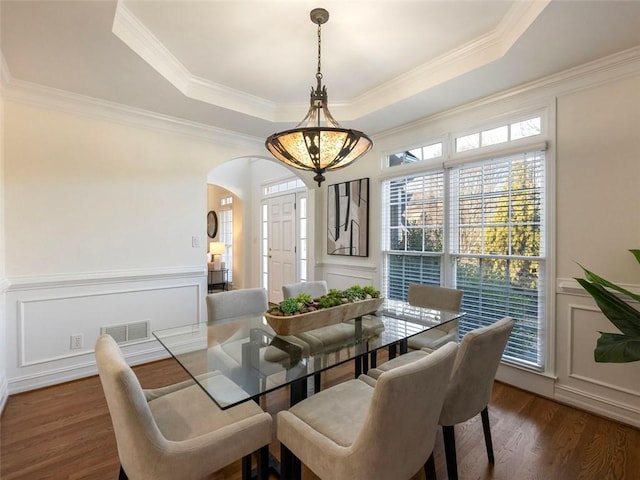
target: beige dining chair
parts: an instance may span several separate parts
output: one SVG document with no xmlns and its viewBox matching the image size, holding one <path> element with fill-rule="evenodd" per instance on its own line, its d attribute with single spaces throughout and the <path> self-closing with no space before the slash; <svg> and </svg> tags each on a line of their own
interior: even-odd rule
<svg viewBox="0 0 640 480">
<path fill-rule="evenodd" d="M 306 293 L 315 299 L 327 294 L 329 290 L 326 281 L 321 280 L 317 281 L 300 282 L 281 286 L 284 299 L 295 297 L 302 293 Z"/>
<path fill-rule="evenodd" d="M 262 314 L 266 312 L 268 308 L 267 291 L 262 288 L 248 288 L 229 291 L 225 291 L 207 295 L 206 300 L 208 323 L 218 322 L 236 317 Z"/>
<path fill-rule="evenodd" d="M 333 480 L 408 479 L 419 471 L 431 456 L 436 433 L 435 429 L 458 346 L 452 343 L 417 361 L 382 374 L 374 387 L 358 378 L 331 387 L 306 399 L 277 415 L 277 434 L 282 446 L 282 467 L 286 475 L 291 464 L 287 461 L 291 453 L 320 478 Z"/>
<path fill-rule="evenodd" d="M 419 284 L 410 284 L 408 289 L 407 302 L 413 306 L 456 312 L 460 311 L 463 294 L 462 290 L 447 288 L 443 287 Z M 455 320 L 442 326 L 436 327 L 409 338 L 407 344 L 410 349 L 417 350 L 423 348 L 435 349 L 450 341 L 457 341 L 458 321 Z"/>
<path fill-rule="evenodd" d="M 457 467 L 454 425 L 467 421 L 480 413 L 482 421 L 488 459 L 490 463 L 494 464 L 494 457 L 488 412 L 488 406 L 496 373 L 515 321 L 508 316 L 488 326 L 479 328 L 467 333 L 461 341 L 443 406 L 438 423 L 442 426 L 449 480 L 457 480 Z M 374 379 L 382 378 L 383 374 L 434 354 L 424 350 L 417 350 L 395 358 L 368 372 L 368 376 Z"/>
<path fill-rule="evenodd" d="M 267 291 L 262 288 L 248 288 L 209 294 L 206 298 L 208 325 L 208 348 L 207 355 L 209 368 L 220 370 L 230 379 L 241 386 L 246 375 L 246 363 L 243 368 L 243 351 L 250 343 L 257 353 L 254 366 L 255 372 L 259 374 L 262 382 L 266 383 L 268 376 L 283 372 L 283 363 L 289 359 L 289 355 L 285 352 L 274 347 L 270 347 L 266 344 L 251 342 L 252 333 L 245 329 L 230 330 L 227 337 L 223 340 L 212 334 L 212 329 L 214 325 L 227 321 L 244 317 L 263 315 L 268 308 Z M 302 342 L 296 343 L 304 353 L 308 350 L 308 346 Z"/>
<path fill-rule="evenodd" d="M 200 479 L 237 460 L 242 459 L 243 479 L 251 478 L 251 456 L 254 451 L 258 453 L 258 477 L 263 480 L 268 479 L 268 445 L 271 440 L 271 415 L 262 411 L 254 402 L 249 401 L 227 410 L 220 410 L 201 388 L 190 381 L 158 389 L 143 390 L 132 369 L 127 364 L 119 347 L 110 335 L 101 335 L 96 342 L 95 351 L 98 370 L 114 429 L 119 457 L 121 464 L 120 479 L 152 479 L 157 480 Z"/>
</svg>

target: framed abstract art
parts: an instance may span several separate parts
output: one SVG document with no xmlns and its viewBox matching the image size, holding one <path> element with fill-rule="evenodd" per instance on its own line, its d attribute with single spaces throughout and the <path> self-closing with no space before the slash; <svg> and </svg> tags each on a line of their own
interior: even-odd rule
<svg viewBox="0 0 640 480">
<path fill-rule="evenodd" d="M 345 182 L 328 186 L 327 231 L 327 252 L 331 255 L 338 255 L 368 257 L 369 198 L 369 177 L 357 180 Z"/>
</svg>

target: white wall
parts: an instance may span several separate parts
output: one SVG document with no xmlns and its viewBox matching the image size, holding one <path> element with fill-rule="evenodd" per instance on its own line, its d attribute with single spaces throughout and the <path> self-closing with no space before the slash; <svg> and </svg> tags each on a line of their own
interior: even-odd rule
<svg viewBox="0 0 640 480">
<path fill-rule="evenodd" d="M 59 109 L 18 100 L 14 91 L 5 101 L 5 124 L 6 274 L 10 284 L 6 299 L 6 373 L 11 393 L 94 373 L 93 347 L 101 326 L 150 320 L 151 330 L 203 320 L 206 289 L 206 182 L 207 172 L 223 161 L 259 150 L 260 143 L 241 139 L 218 142 L 184 134 L 168 124 L 161 129 L 119 121 L 108 115 L 75 113 L 72 108 Z M 151 339 L 124 349 L 133 363 L 166 355 L 160 346 Z M 83 335 L 83 348 L 71 351 L 70 335 Z M 200 241 L 197 247 L 192 246 L 193 237 Z"/>
<path fill-rule="evenodd" d="M 600 331 L 616 333 L 617 329 L 603 316 L 591 298 L 584 295 L 571 278 L 584 276 L 576 262 L 614 282 L 629 285 L 632 290 L 640 290 L 640 267 L 628 250 L 640 247 L 640 130 L 640 75 L 558 97 L 557 238 L 557 342 L 556 349 L 557 367 L 556 398 L 582 406 L 636 425 L 640 424 L 640 363 L 622 364 L 595 363 L 593 359 L 593 350 Z"/>
</svg>

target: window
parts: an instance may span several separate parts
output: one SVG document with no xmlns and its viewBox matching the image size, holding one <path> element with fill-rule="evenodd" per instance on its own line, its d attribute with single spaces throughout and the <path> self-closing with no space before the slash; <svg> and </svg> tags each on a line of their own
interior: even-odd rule
<svg viewBox="0 0 640 480">
<path fill-rule="evenodd" d="M 385 231 L 388 235 L 389 252 L 387 256 L 387 269 L 385 277 L 387 281 L 386 297 L 391 300 L 404 301 L 409 283 L 426 283 L 437 285 L 441 283 L 442 246 L 444 226 L 444 175 L 443 170 L 422 175 L 394 180 L 385 183 L 384 194 L 388 204 L 385 210 L 388 214 Z"/>
<path fill-rule="evenodd" d="M 514 317 L 516 323 L 503 360 L 537 369 L 545 367 L 542 337 L 545 314 L 544 278 L 545 264 L 544 230 L 545 226 L 545 153 L 538 151 L 450 167 L 385 181 L 382 190 L 383 203 L 384 295 L 392 302 L 404 302 L 409 283 L 421 283 L 459 288 L 464 291 L 462 308 L 467 314 L 460 324 L 460 335 L 506 316 Z M 494 139 L 503 139 L 504 131 L 488 130 L 477 134 L 479 139 L 486 133 Z"/>
<path fill-rule="evenodd" d="M 505 352 L 505 358 L 539 368 L 543 366 L 541 341 L 544 312 L 544 243 L 544 152 L 534 152 L 456 168 L 450 170 L 452 203 L 451 210 L 453 216 L 449 241 L 456 286 L 464 291 L 463 309 L 469 313 L 460 325 L 460 334 L 495 321 L 505 316 L 512 316 L 516 321 L 509 344 Z"/>
<path fill-rule="evenodd" d="M 388 156 L 387 161 L 387 166 L 390 167 L 408 164 L 436 158 L 442 157 L 443 153 L 443 142 L 437 142 L 420 147 L 419 147 L 406 151 L 393 154 Z"/>
<path fill-rule="evenodd" d="M 281 181 L 273 183 L 263 186 L 263 196 L 267 196 L 284 192 L 301 189 L 305 188 L 304 182 L 297 178 Z"/>
<path fill-rule="evenodd" d="M 490 146 L 534 136 L 542 134 L 541 121 L 541 117 L 537 116 L 532 118 L 509 124 L 457 137 L 455 140 L 455 151 L 458 153 Z"/>
<path fill-rule="evenodd" d="M 307 206 L 307 197 L 298 197 L 297 207 L 298 219 L 298 229 L 299 233 L 298 246 L 298 263 L 299 281 L 303 282 L 307 282 L 307 265 L 308 253 Z"/>
<path fill-rule="evenodd" d="M 269 223 L 268 212 L 268 204 L 264 203 L 262 205 L 262 275 L 262 287 L 268 290 L 268 284 L 269 272 L 268 268 L 269 264 L 268 245 L 269 241 L 268 234 L 268 227 Z"/>
<path fill-rule="evenodd" d="M 226 245 L 225 254 L 222 255 L 222 260 L 225 264 L 225 268 L 228 268 L 227 277 L 227 281 L 232 284 L 233 278 L 233 211 L 230 209 L 220 210 L 220 218 L 219 235 L 220 241 Z"/>
</svg>

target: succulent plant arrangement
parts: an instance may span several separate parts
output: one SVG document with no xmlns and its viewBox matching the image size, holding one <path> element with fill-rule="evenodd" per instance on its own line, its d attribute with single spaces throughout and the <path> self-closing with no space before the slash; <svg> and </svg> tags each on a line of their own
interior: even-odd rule
<svg viewBox="0 0 640 480">
<path fill-rule="evenodd" d="M 267 313 L 274 316 L 289 316 L 312 312 L 322 309 L 329 308 L 349 303 L 380 297 L 380 292 L 371 286 L 364 286 L 354 285 L 345 290 L 331 289 L 327 294 L 319 298 L 313 299 L 308 293 L 302 293 L 297 296 L 286 299 L 275 306 L 270 308 Z"/>
</svg>

